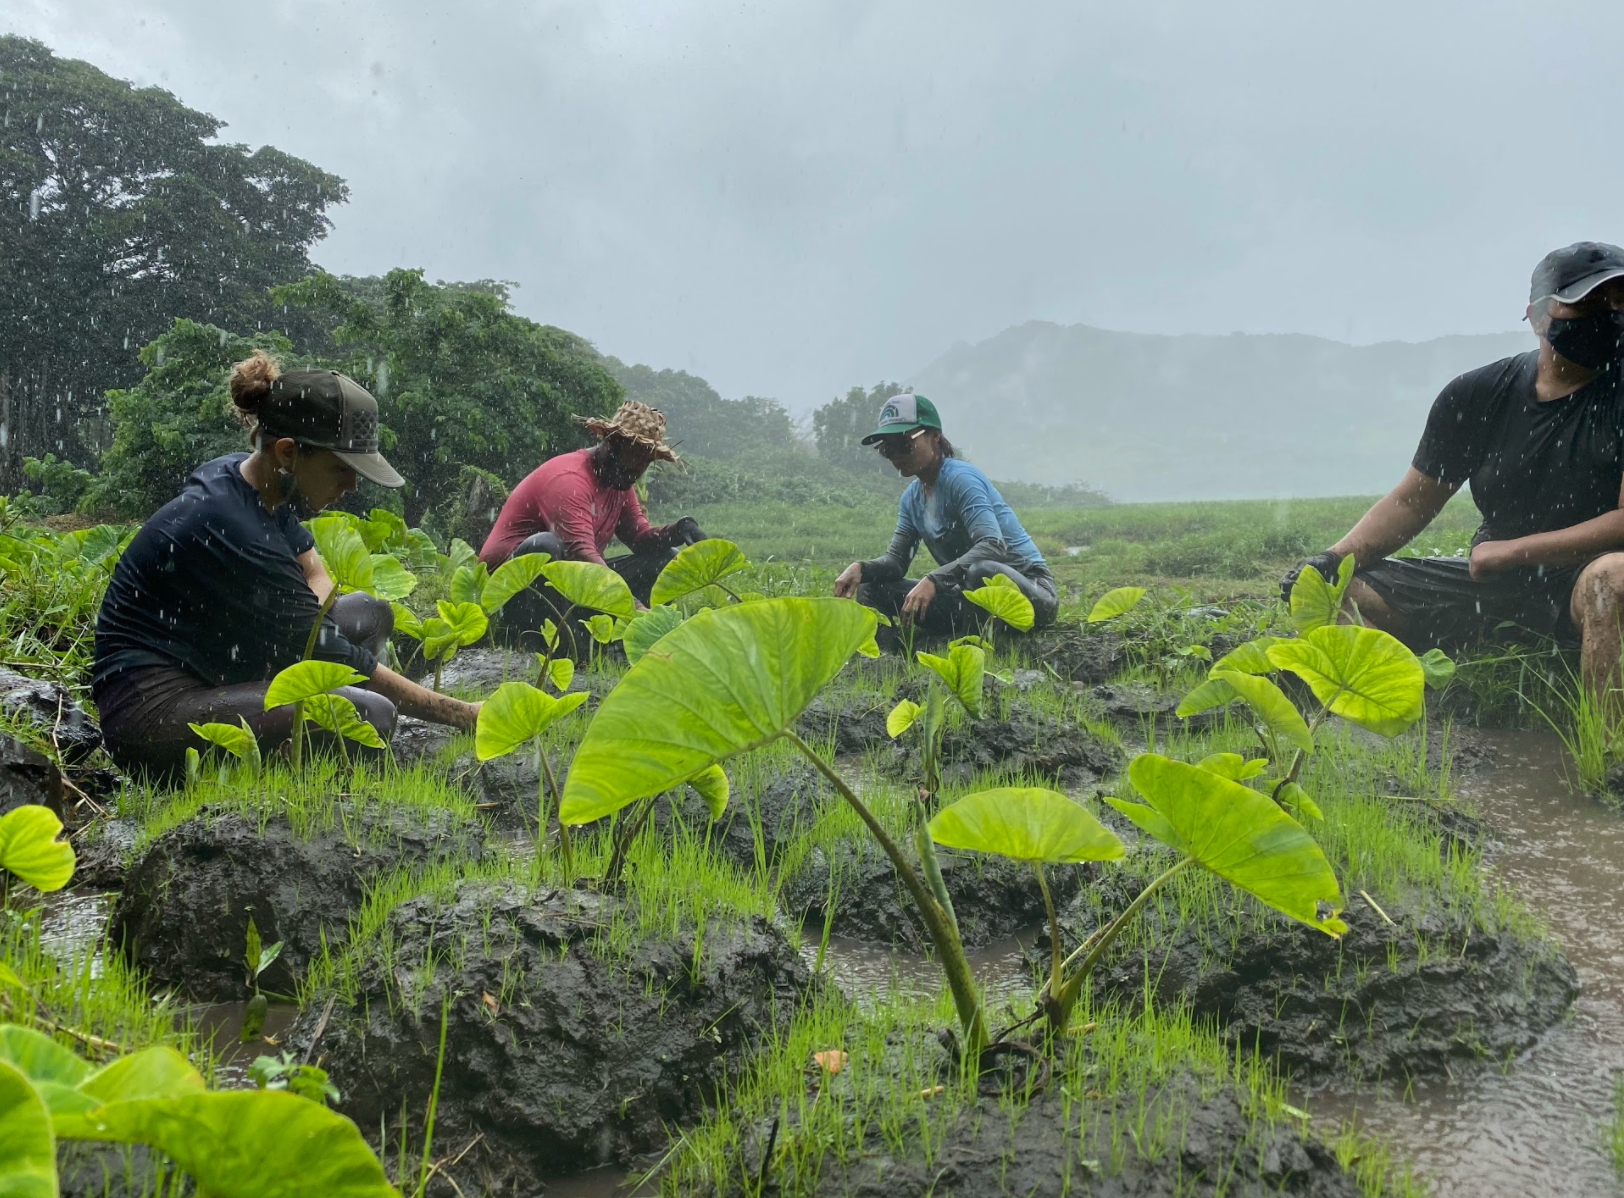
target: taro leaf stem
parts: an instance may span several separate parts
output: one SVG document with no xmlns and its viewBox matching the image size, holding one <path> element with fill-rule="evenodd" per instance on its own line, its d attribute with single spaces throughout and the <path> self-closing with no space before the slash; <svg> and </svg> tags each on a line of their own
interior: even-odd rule
<svg viewBox="0 0 1624 1198">
<path fill-rule="evenodd" d="M 1103 954 L 1123 928 L 1135 917 L 1151 896 L 1177 875 L 1196 863 L 1195 857 L 1185 857 L 1150 882 L 1140 893 L 1103 931 L 1075 973 L 1063 985 L 1059 995 L 1046 995 L 1044 1005 L 1052 1026 L 1056 1031 L 1063 1030 L 1080 991 L 1082 983 L 1089 976 Z"/>
<path fill-rule="evenodd" d="M 1054 994 L 1060 990 L 1063 971 L 1061 952 L 1061 940 L 1056 911 L 1041 863 L 1034 860 L 1031 864 L 1036 875 L 1044 901 L 1049 925 L 1051 944 L 1051 972 L 1049 991 Z"/>
<path fill-rule="evenodd" d="M 554 806 L 560 806 L 560 797 L 557 781 L 548 755 L 539 735 L 536 742 L 543 782 Z M 560 847 L 563 859 L 566 886 L 573 885 L 573 853 L 569 827 L 560 819 Z M 547 804 L 543 799 L 538 805 L 538 834 L 537 845 L 539 854 L 545 843 L 547 827 Z"/>
<path fill-rule="evenodd" d="M 875 836 L 919 910 L 941 962 L 967 1042 L 965 1059 L 975 1061 L 989 1038 L 977 988 L 959 937 L 948 917 L 899 847 L 874 815 L 833 767 L 792 730 L 786 729 L 783 733 L 831 783 Z"/>
</svg>

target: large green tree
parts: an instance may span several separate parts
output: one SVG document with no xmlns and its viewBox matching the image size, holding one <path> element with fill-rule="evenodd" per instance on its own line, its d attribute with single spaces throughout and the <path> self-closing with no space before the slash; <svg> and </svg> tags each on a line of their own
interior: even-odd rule
<svg viewBox="0 0 1624 1198">
<path fill-rule="evenodd" d="M 866 391 L 860 386 L 853 386 L 844 397 L 832 400 L 813 412 L 813 430 L 818 452 L 827 461 L 866 476 L 896 478 L 894 471 L 872 448 L 861 445 L 862 438 L 874 431 L 879 412 L 885 400 L 909 389 L 900 384 L 882 381 Z"/>
<path fill-rule="evenodd" d="M 344 181 L 280 150 L 214 142 L 224 122 L 185 106 L 166 90 L 134 87 L 84 62 L 60 58 L 36 40 L 0 35 L 0 198 L 0 491 L 19 486 L 22 457 L 52 451 L 89 466 L 105 438 L 103 392 L 133 384 L 142 372 L 136 351 L 170 327 L 177 316 L 231 328 L 255 328 L 271 316 L 267 288 L 302 277 L 309 271 L 308 249 L 330 229 L 327 208 L 346 199 Z"/>
<path fill-rule="evenodd" d="M 418 524 L 426 510 L 455 494 L 467 466 L 493 473 L 510 486 L 549 456 L 586 442 L 573 416 L 612 413 L 623 393 L 590 342 L 562 329 L 538 324 L 509 311 L 507 286 L 499 283 L 430 284 L 421 270 L 396 269 L 380 280 L 341 279 L 321 272 L 275 291 L 276 298 L 325 324 L 341 368 L 370 388 L 380 401 L 386 451 L 407 482 L 403 498 L 407 521 Z"/>
</svg>

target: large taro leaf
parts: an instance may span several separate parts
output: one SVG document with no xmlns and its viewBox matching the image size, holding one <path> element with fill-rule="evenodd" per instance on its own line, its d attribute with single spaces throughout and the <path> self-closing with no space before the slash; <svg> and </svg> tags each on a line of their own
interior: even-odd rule
<svg viewBox="0 0 1624 1198">
<path fill-rule="evenodd" d="M 1175 709 L 1175 716 L 1184 718 L 1212 708 L 1224 706 L 1238 697 L 1238 691 L 1221 677 L 1211 677 L 1189 692 Z"/>
<path fill-rule="evenodd" d="M 634 618 L 626 625 L 622 638 L 622 643 L 629 665 L 635 665 L 648 650 L 683 622 L 682 614 L 670 605 L 656 605 Z"/>
<path fill-rule="evenodd" d="M 372 554 L 371 559 L 372 582 L 369 591 L 377 597 L 391 602 L 405 598 L 417 587 L 418 578 L 408 571 L 398 559 L 388 554 Z"/>
<path fill-rule="evenodd" d="M 985 610 L 1011 627 L 1021 631 L 1031 630 L 1035 621 L 1035 613 L 1030 600 L 1005 574 L 996 574 L 983 587 L 961 591 L 963 598 Z"/>
<path fill-rule="evenodd" d="M 1301 634 L 1323 626 L 1334 625 L 1340 617 L 1344 596 L 1353 576 L 1355 561 L 1351 554 L 1342 557 L 1335 580 L 1327 580 L 1313 565 L 1305 565 L 1300 571 L 1290 593 L 1290 616 L 1293 627 Z"/>
<path fill-rule="evenodd" d="M 1220 681 L 1229 685 L 1248 705 L 1261 723 L 1274 735 L 1296 748 L 1308 752 L 1313 751 L 1313 736 L 1305 720 L 1281 689 L 1270 678 L 1224 671 L 1216 674 L 1210 681 Z"/>
<path fill-rule="evenodd" d="M 1106 592 L 1093 606 L 1086 618 L 1086 623 L 1095 623 L 1122 615 L 1136 605 L 1143 597 L 1146 592 L 1145 588 L 1128 586 L 1115 588 Z"/>
<path fill-rule="evenodd" d="M 1307 682 L 1320 702 L 1336 714 L 1381 735 L 1394 736 L 1410 726 L 1422 714 L 1424 701 L 1424 669 L 1415 655 L 1392 635 L 1375 629 L 1353 625 L 1325 625 L 1300 638 L 1280 642 L 1268 651 L 1276 667 L 1291 671 Z"/>
<path fill-rule="evenodd" d="M 448 597 L 455 603 L 464 603 L 481 604 L 489 577 L 488 570 L 484 562 L 477 561 L 460 566 L 452 572 L 447 589 Z"/>
<path fill-rule="evenodd" d="M 505 755 L 539 735 L 555 721 L 579 707 L 589 695 L 584 690 L 555 697 L 522 681 L 510 681 L 500 685 L 482 705 L 476 721 L 476 756 L 483 761 Z"/>
<path fill-rule="evenodd" d="M 320 558 L 334 584 L 342 591 L 370 591 L 373 584 L 373 563 L 367 545 L 346 516 L 335 515 L 315 518 L 308 522 L 307 527 L 313 538 Z"/>
<path fill-rule="evenodd" d="M 650 600 L 651 605 L 665 604 L 711 585 L 748 565 L 747 559 L 736 545 L 724 539 L 710 538 L 684 546 L 665 566 L 653 585 Z"/>
<path fill-rule="evenodd" d="M 978 645 L 961 640 L 953 643 L 946 658 L 920 651 L 916 655 L 919 662 L 937 674 L 946 684 L 949 690 L 972 716 L 980 716 L 986 652 Z"/>
<path fill-rule="evenodd" d="M 479 601 L 485 612 L 493 616 L 514 596 L 535 582 L 541 575 L 542 569 L 551 559 L 547 553 L 527 553 L 510 559 L 498 566 L 485 583 Z"/>
<path fill-rule="evenodd" d="M 1128 769 L 1130 779 L 1147 804 L 1110 799 L 1111 804 L 1146 831 L 1282 913 L 1336 937 L 1347 928 L 1337 916 L 1343 906 L 1337 880 L 1322 851 L 1310 835 L 1266 795 L 1200 767 L 1148 753 L 1135 758 Z"/>
<path fill-rule="evenodd" d="M 9 1198 L 56 1198 L 59 1192 L 56 1165 L 56 1143 L 45 1102 L 26 1076 L 12 1063 L 0 1061 L 0 1193 Z"/>
<path fill-rule="evenodd" d="M 437 610 L 441 619 L 447 624 L 459 647 L 471 644 L 485 635 L 489 625 L 489 620 L 483 608 L 476 602 L 454 602 L 441 600 L 437 602 Z"/>
<path fill-rule="evenodd" d="M 56 838 L 64 830 L 60 819 L 46 807 L 31 804 L 17 807 L 0 817 L 0 868 L 41 892 L 59 890 L 71 878 L 76 862 L 74 850 L 68 842 Z"/>
<path fill-rule="evenodd" d="M 970 794 L 938 812 L 927 825 L 932 839 L 945 846 L 997 854 L 1021 861 L 1055 863 L 1117 859 L 1125 854 L 1121 840 L 1085 809 L 1062 793 L 1042 788 L 998 788 Z"/>
<path fill-rule="evenodd" d="M 214 1198 L 372 1198 L 400 1198 L 353 1122 L 320 1104 L 280 1089 L 201 1093 L 172 1097 L 110 1102 L 85 1116 L 85 1138 L 151 1145 L 172 1158 L 181 1169 L 195 1177 L 200 1192 Z"/>
<path fill-rule="evenodd" d="M 618 617 L 629 618 L 636 613 L 636 603 L 624 579 L 612 569 L 592 562 L 572 561 L 551 561 L 543 567 L 542 573 L 550 585 L 571 604 Z"/>
<path fill-rule="evenodd" d="M 316 660 L 309 660 L 296 663 L 282 670 L 272 680 L 264 697 L 264 709 L 268 711 L 277 706 L 298 702 L 343 686 L 364 682 L 365 678 L 350 666 L 344 663 Z"/>
<path fill-rule="evenodd" d="M 233 725 L 221 722 L 199 723 L 192 722 L 187 725 L 196 735 L 213 745 L 222 749 L 239 760 L 250 761 L 257 767 L 260 762 L 260 752 L 257 739 L 243 717 L 239 717 L 239 724 Z"/>
<path fill-rule="evenodd" d="M 572 762 L 561 803 L 560 818 L 565 824 L 585 823 L 611 813 L 630 802 L 684 783 L 708 766 L 767 743 L 784 732 L 857 649 L 874 635 L 873 611 L 837 598 L 776 598 L 701 612 L 670 633 L 640 659 L 601 703 Z"/>
</svg>

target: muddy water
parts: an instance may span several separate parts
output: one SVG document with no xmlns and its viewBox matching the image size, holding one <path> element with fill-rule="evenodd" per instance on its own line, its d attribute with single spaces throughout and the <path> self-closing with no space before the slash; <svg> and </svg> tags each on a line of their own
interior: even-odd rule
<svg viewBox="0 0 1624 1198">
<path fill-rule="evenodd" d="M 1569 1016 L 1505 1070 L 1492 1065 L 1456 1071 L 1456 1078 L 1416 1085 L 1411 1097 L 1317 1095 L 1305 1101 L 1319 1118 L 1355 1117 L 1413 1163 L 1440 1196 L 1574 1198 L 1624 1194 L 1602 1138 L 1612 1112 L 1613 1080 L 1624 1067 L 1624 816 L 1568 789 L 1563 780 L 1564 755 L 1552 735 L 1501 732 L 1491 738 L 1498 752 L 1494 764 L 1460 781 L 1503 846 L 1492 858 L 1492 870 L 1545 918 L 1579 973 L 1583 989 Z"/>
</svg>

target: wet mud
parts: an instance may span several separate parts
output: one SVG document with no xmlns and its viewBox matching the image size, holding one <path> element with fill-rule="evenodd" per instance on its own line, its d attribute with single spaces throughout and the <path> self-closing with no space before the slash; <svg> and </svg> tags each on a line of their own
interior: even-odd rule
<svg viewBox="0 0 1624 1198">
<path fill-rule="evenodd" d="M 234 812 L 205 812 L 156 837 L 131 864 L 113 912 L 110 935 L 132 963 L 142 967 L 154 981 L 206 1001 L 230 1001 L 251 995 L 243 964 L 249 918 L 253 917 L 263 944 L 284 943 L 280 955 L 259 978 L 262 990 L 292 995 L 310 962 L 326 945 L 337 946 L 347 938 L 349 919 L 361 908 L 367 883 L 397 867 L 446 860 L 477 860 L 482 850 L 483 828 L 445 813 L 426 816 L 401 812 L 356 812 L 353 837 L 336 830 L 302 838 L 279 816 L 265 822 Z"/>
<path fill-rule="evenodd" d="M 787 1019 L 813 983 L 809 971 L 780 929 L 759 918 L 709 925 L 697 949 L 690 928 L 677 940 L 645 939 L 624 952 L 600 942 L 610 924 L 631 914 L 617 898 L 581 889 L 528 892 L 512 884 L 468 881 L 447 904 L 425 897 L 402 904 L 390 915 L 391 959 L 363 962 L 358 1002 L 338 1004 L 312 1048 L 345 1096 L 340 1108 L 364 1127 L 397 1126 L 403 1100 L 414 1137 L 434 1082 L 442 1008 L 446 1045 L 436 1118 L 436 1148 L 459 1160 L 447 1170 L 462 1192 L 528 1197 L 539 1192 L 543 1178 L 665 1149 L 673 1129 L 699 1118 L 722 1084 L 738 1072 L 772 1029 Z M 303 1013 L 289 1037 L 302 1051 L 311 1051 L 322 1003 Z M 435 965 L 427 975 L 415 965 L 432 954 Z"/>
</svg>

